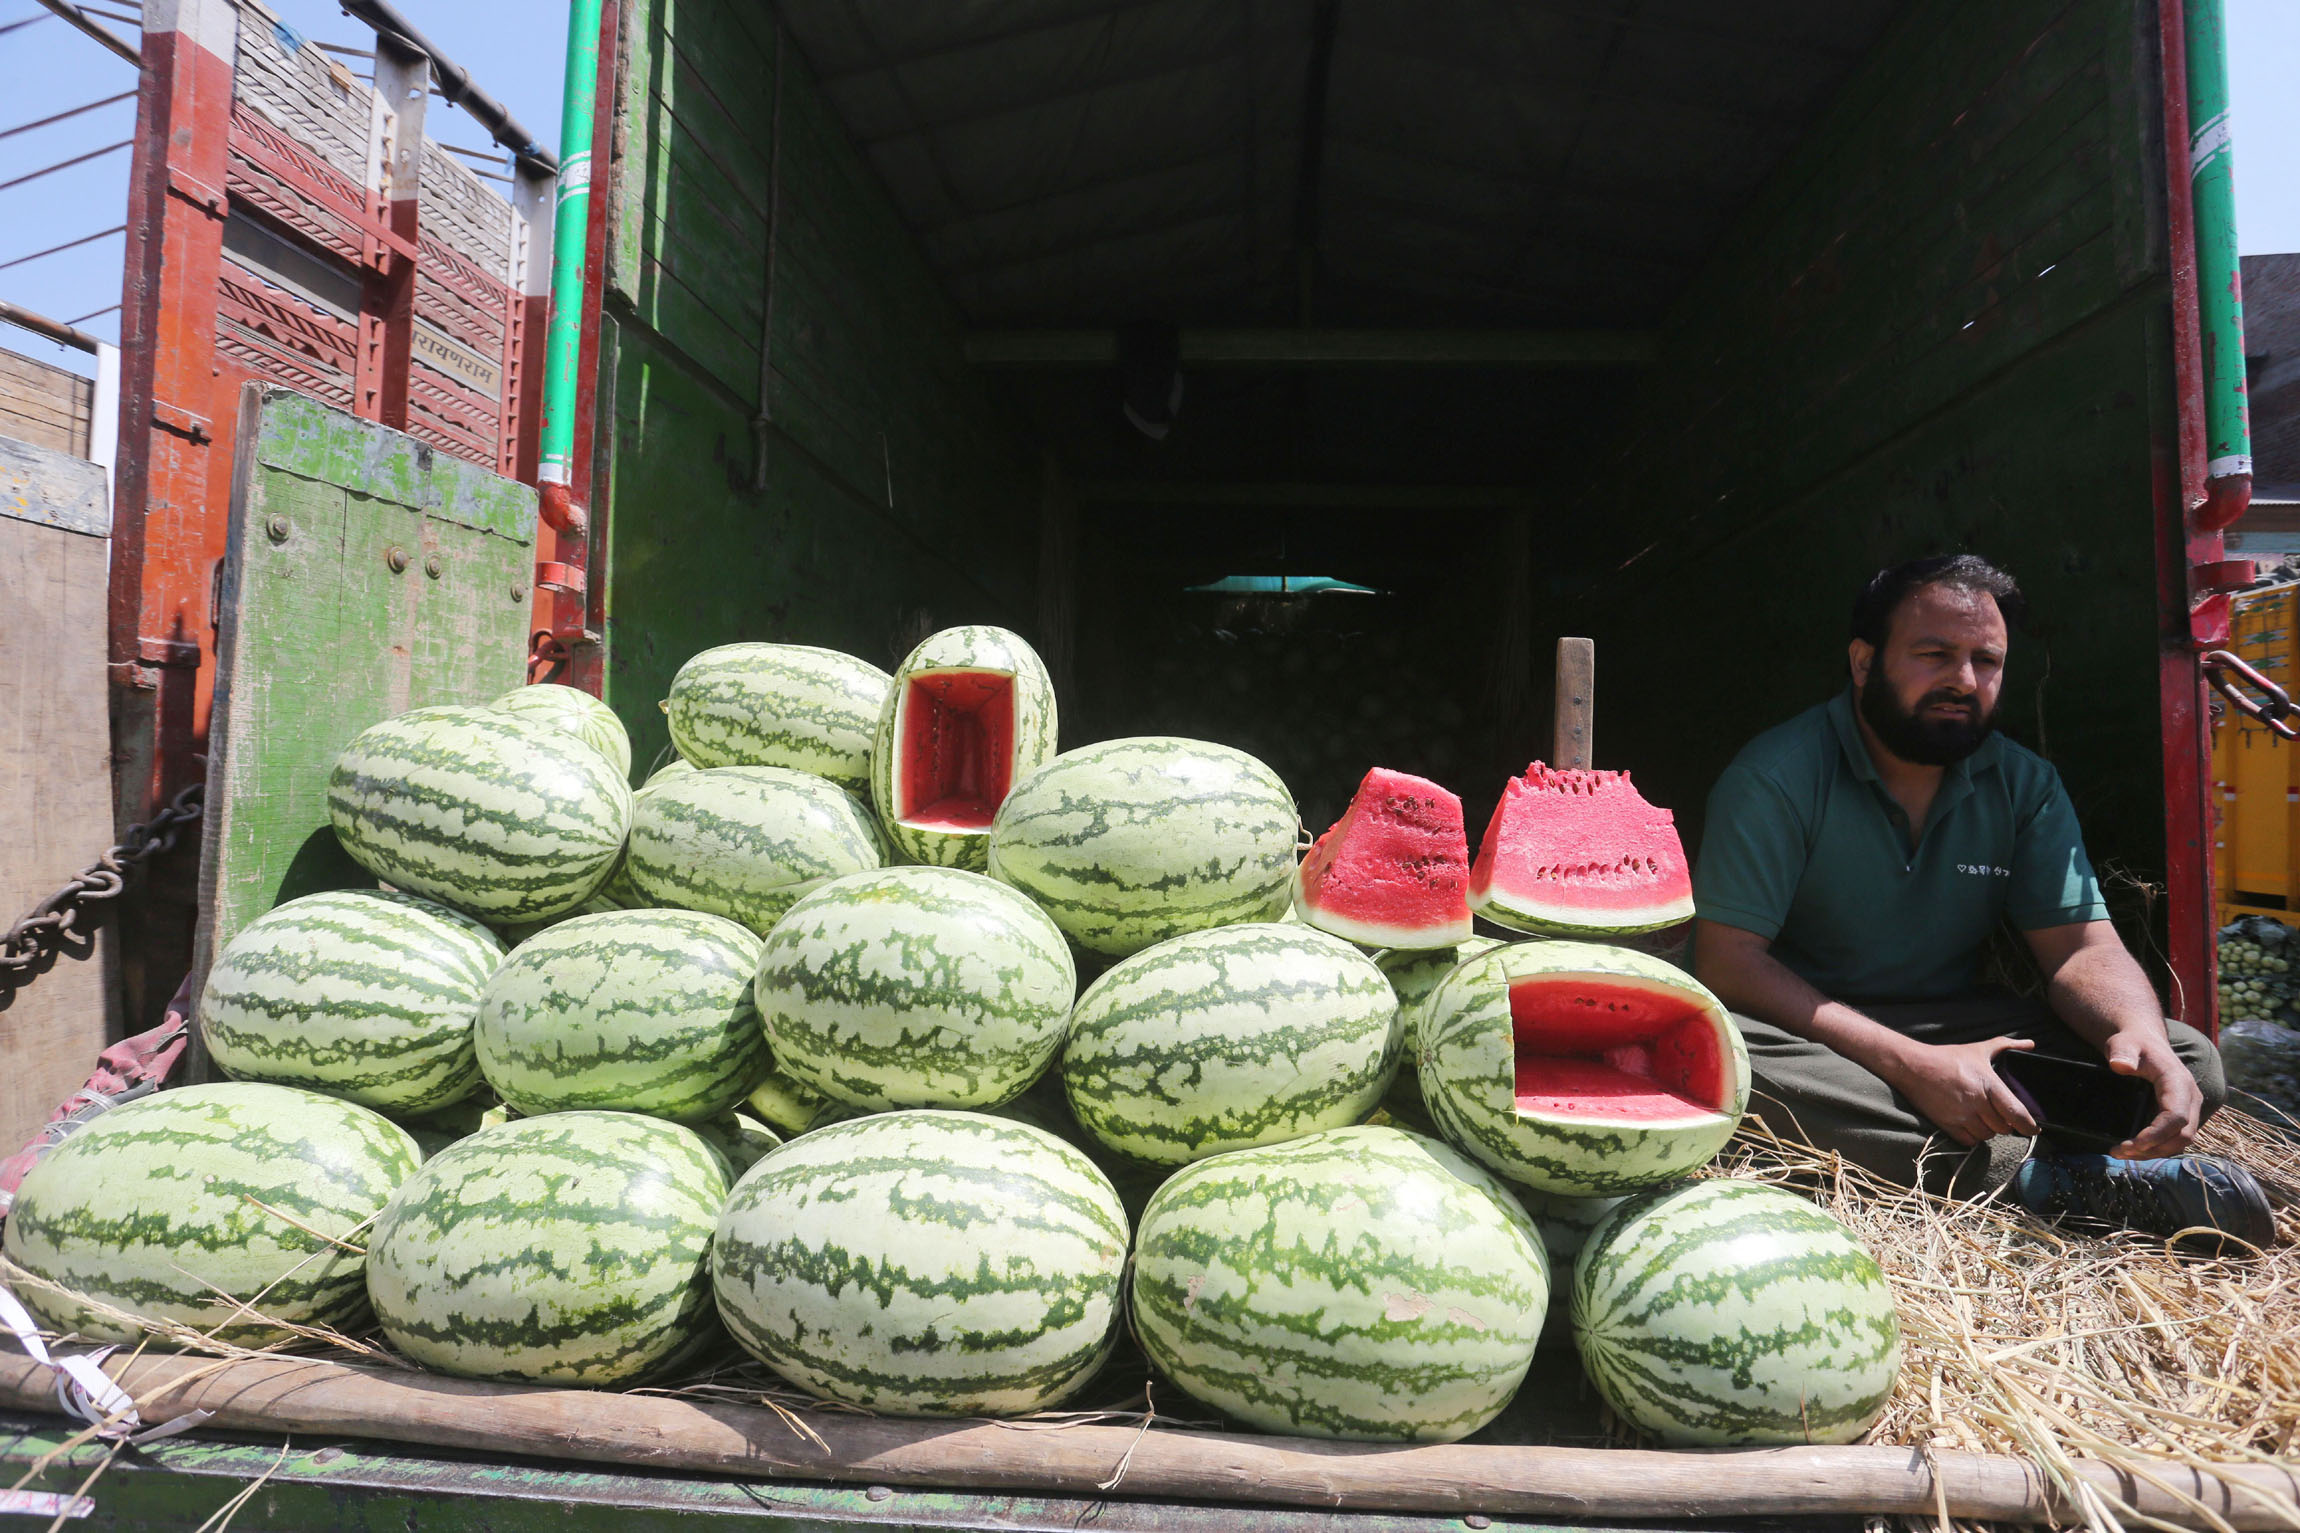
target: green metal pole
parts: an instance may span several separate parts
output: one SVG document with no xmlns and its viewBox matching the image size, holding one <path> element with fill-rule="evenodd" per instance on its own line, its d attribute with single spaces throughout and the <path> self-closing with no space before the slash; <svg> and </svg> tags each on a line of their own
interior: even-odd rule
<svg viewBox="0 0 2300 1533">
<path fill-rule="evenodd" d="M 547 331 L 543 421 L 541 431 L 539 476 L 547 502 L 556 497 L 563 506 L 571 475 L 578 392 L 577 374 L 583 317 L 588 300 L 584 282 L 602 0 L 571 0 L 564 86 L 560 168 L 556 193 L 550 318 Z"/>
<path fill-rule="evenodd" d="M 2223 0 L 2186 0 L 2185 21 L 2190 133 L 2190 161 L 2205 398 L 2208 500 L 2202 520 L 2207 528 L 2225 527 L 2249 502 L 2252 465 L 2245 372 L 2240 271 L 2234 206 Z"/>
</svg>

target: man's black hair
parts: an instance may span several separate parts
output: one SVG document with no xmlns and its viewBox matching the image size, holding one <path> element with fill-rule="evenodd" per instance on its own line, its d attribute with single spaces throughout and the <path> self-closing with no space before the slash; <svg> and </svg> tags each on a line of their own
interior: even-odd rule
<svg viewBox="0 0 2300 1533">
<path fill-rule="evenodd" d="M 1925 586 L 1942 585 L 1993 597 L 2008 627 L 2017 627 L 2025 613 L 2025 600 L 2013 577 L 1975 554 L 1954 554 L 1915 559 L 1877 572 L 1865 585 L 1852 607 L 1851 634 L 1882 650 L 1888 636 L 1893 615 L 1912 592 Z"/>
</svg>

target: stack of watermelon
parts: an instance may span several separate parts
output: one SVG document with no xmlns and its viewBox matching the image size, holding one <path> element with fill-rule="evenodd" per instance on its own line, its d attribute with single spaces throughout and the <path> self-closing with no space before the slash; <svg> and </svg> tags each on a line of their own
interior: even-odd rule
<svg viewBox="0 0 2300 1533">
<path fill-rule="evenodd" d="M 1891 1386 L 1891 1311 L 1872 1263 L 1811 1205 L 1677 1199 L 1734 1129 L 1749 1090 L 1745 1051 L 1724 1009 L 1686 973 L 1617 941 L 1687 919 L 1689 880 L 1673 826 L 1619 774 L 1532 769 L 1510 785 L 1472 863 L 1459 799 L 1437 783 L 1377 767 L 1306 857 L 1292 794 L 1262 761 L 1209 741 L 1122 737 L 1059 754 L 1047 671 L 1018 635 L 971 626 L 932 635 L 889 673 L 831 649 L 732 643 L 693 657 L 663 703 L 677 757 L 632 791 L 629 740 L 613 713 L 574 688 L 525 687 L 487 707 L 423 708 L 362 731 L 337 761 L 329 803 L 341 843 L 388 888 L 308 895 L 254 921 L 218 954 L 199 1010 L 212 1058 L 237 1081 L 122 1107 L 33 1172 L 5 1237 L 51 1323 L 121 1337 L 147 1322 L 264 1336 L 369 1323 L 418 1365 L 471 1376 L 603 1387 L 655 1380 L 741 1349 L 812 1393 L 904 1414 L 1014 1414 L 1074 1398 L 1119 1345 L 1123 1307 L 1151 1364 L 1206 1405 L 1267 1431 L 1451 1441 L 1492 1421 L 1527 1374 L 1565 1260 L 1587 1372 L 1625 1420 L 1686 1441 L 1784 1441 L 1790 1390 L 1816 1435 L 1857 1435 Z M 1755 1345 L 1782 1365 L 1724 1376 L 1717 1361 Z M 1738 1309 L 1697 1297 L 1738 1262 Z"/>
</svg>

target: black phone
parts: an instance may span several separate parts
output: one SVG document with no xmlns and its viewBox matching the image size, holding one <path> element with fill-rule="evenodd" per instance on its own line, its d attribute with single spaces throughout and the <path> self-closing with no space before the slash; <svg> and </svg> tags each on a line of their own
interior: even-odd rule
<svg viewBox="0 0 2300 1533">
<path fill-rule="evenodd" d="M 2034 1051 L 2006 1050 L 1995 1057 L 1996 1071 L 2039 1124 L 2045 1138 L 2068 1147 L 2103 1152 L 2133 1137 L 2156 1116 L 2158 1106 L 2154 1085 L 2143 1077 L 2119 1075 L 2102 1059 L 2080 1059 Z"/>
</svg>

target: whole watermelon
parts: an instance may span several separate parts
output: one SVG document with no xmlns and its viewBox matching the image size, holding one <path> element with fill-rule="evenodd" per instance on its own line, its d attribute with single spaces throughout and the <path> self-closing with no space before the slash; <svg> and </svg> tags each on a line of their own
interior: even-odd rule
<svg viewBox="0 0 2300 1533">
<path fill-rule="evenodd" d="M 432 898 L 496 925 L 541 921 L 571 912 L 598 891 L 614 867 L 630 826 L 632 802 L 628 784 L 597 751 L 560 730 L 485 708 L 446 706 L 414 710 L 361 731 L 337 757 L 328 787 L 329 813 L 338 839 L 356 862 L 396 888 Z"/>
<path fill-rule="evenodd" d="M 186 1324 L 242 1346 L 268 1346 L 292 1339 L 282 1325 L 358 1327 L 367 1312 L 362 1232 L 418 1163 L 421 1154 L 412 1136 L 368 1108 L 308 1091 L 257 1083 L 219 1083 L 166 1090 L 108 1111 L 58 1144 L 26 1174 L 0 1238 L 6 1257 L 42 1281 L 16 1284 L 17 1294 L 50 1328 L 130 1344 L 144 1339 L 138 1320 Z"/>
<path fill-rule="evenodd" d="M 979 1114 L 907 1110 L 835 1124 L 794 1140 L 756 1165 L 727 1200 L 711 1258 L 720 1311 L 736 1341 L 787 1379 L 811 1393 L 892 1414 L 931 1416 L 1017 1415 L 1055 1406 L 1094 1375 L 1113 1345 L 1129 1232 L 1123 1210 L 1107 1179 L 1078 1151 L 1036 1128 Z"/>
<path fill-rule="evenodd" d="M 1498 1181 L 1442 1144 L 1395 1128 L 1354 1126 L 1204 1160 L 1176 1174 L 1152 1198 L 1141 1219 L 1129 1293 L 1135 1332 L 1151 1362 L 1194 1398 L 1249 1425 L 1288 1434 L 1371 1440 L 1455 1441 L 1485 1425 L 1508 1404 L 1533 1359 L 1549 1296 L 1548 1262 L 1530 1222 Z"/>
<path fill-rule="evenodd" d="M 1503 1175 L 1538 1192 L 1597 1198 L 1640 1191 L 1703 1166 L 1726 1144 L 1746 1107 L 1751 1082 L 1745 1044 L 1720 1002 L 1690 975 L 1662 960 L 1618 947 L 1565 941 L 1530 941 L 1497 948 L 1456 966 L 1427 998 L 1419 1013 L 1421 1095 L 1434 1122 L 1452 1142 Z"/>
<path fill-rule="evenodd" d="M 384 1333 L 396 1348 L 421 1366 L 466 1377 L 584 1386 L 611 1386 L 658 1375 L 690 1359 L 713 1339 L 708 1259 L 713 1228 L 727 1191 L 726 1162 L 694 1131 L 659 1119 L 624 1113 L 567 1111 L 483 1129 L 447 1147 L 406 1181 L 378 1218 L 369 1244 L 368 1289 Z"/>
<path fill-rule="evenodd" d="M 1079 1123 L 1109 1150 L 1168 1166 L 1362 1121 L 1380 1100 L 1398 1065 L 1395 997 L 1379 968 L 1346 941 L 1303 925 L 1270 922 L 1230 926 L 1168 940 L 1119 963 L 1089 986 L 1075 1008 L 1061 1066 L 1067 1097 Z"/>
<path fill-rule="evenodd" d="M 629 735 L 617 714 L 600 699 L 577 688 L 553 683 L 542 683 L 519 687 L 500 696 L 490 706 L 497 711 L 567 731 L 599 751 L 616 769 L 618 775 L 628 782 L 632 763 Z"/>
<path fill-rule="evenodd" d="M 1206 742 L 1152 737 L 1114 740 L 1063 753 L 1016 784 L 1001 806 L 991 831 L 988 871 L 1038 902 L 1071 939 L 1090 952 L 1123 957 L 1171 937 L 1232 923 L 1276 921 L 1291 905 L 1298 817 L 1292 796 L 1270 768 L 1243 752 Z"/>
<path fill-rule="evenodd" d="M 504 955 L 504 943 L 484 925 L 451 909 L 415 896 L 381 891 L 333 891 L 292 899 L 255 919 L 228 942 L 211 967 L 198 1007 L 202 1035 L 213 1063 L 232 1078 L 304 1087 L 395 1114 L 426 1114 L 462 1100 L 480 1084 L 471 1033 L 482 989 Z"/>
<path fill-rule="evenodd" d="M 634 889 L 651 903 L 727 916 L 764 935 L 799 897 L 830 880 L 881 866 L 885 849 L 874 817 L 852 796 L 822 777 L 777 766 L 739 766 L 708 769 L 651 783 L 637 798 L 626 868 Z"/>
<path fill-rule="evenodd" d="M 584 915 L 561 923 L 523 943 L 493 974 L 478 1005 L 475 1040 L 479 1068 L 501 1099 L 525 1115 L 591 1109 L 636 1112 L 692 1124 L 726 1113 L 763 1079 L 772 1065 L 750 989 L 760 943 L 748 929 L 723 917 L 683 910 L 647 909 Z"/>
<path fill-rule="evenodd" d="M 858 795 L 870 791 L 872 744 L 892 680 L 885 672 L 847 653 L 809 646 L 746 642 L 717 646 L 694 655 L 677 672 L 663 706 L 673 742 L 681 757 L 699 767 L 764 766 L 787 768 L 825 778 Z"/>
<path fill-rule="evenodd" d="M 856 1116 L 860 1110 L 832 1101 L 778 1068 L 772 1069 L 747 1097 L 744 1107 L 768 1128 L 787 1138 L 794 1138 L 815 1129 Z"/>
<path fill-rule="evenodd" d="M 1059 930 L 1025 896 L 984 876 L 949 868 L 903 866 L 838 878 L 799 900 L 769 933 L 759 952 L 755 994 L 778 1069 L 835 1101 L 860 1108 L 996 1106 L 1014 1097 L 1040 1076 L 1061 1046 L 1076 988 L 1075 964 Z"/>
<path fill-rule="evenodd" d="M 1621 1203 L 1592 1233 L 1576 1261 L 1571 1320 L 1586 1373 L 1618 1415 L 1674 1445 L 1759 1445 L 1851 1442 L 1865 1433 L 1889 1401 L 1899 1368 L 1899 1330 L 1893 1297 L 1879 1264 L 1842 1224 L 1805 1199 L 1778 1187 L 1718 1178 L 1650 1192 Z"/>
<path fill-rule="evenodd" d="M 984 870 L 992 819 L 1010 787 L 1055 755 L 1058 725 L 1055 693 L 1042 660 L 1024 639 L 1004 628 L 974 625 L 937 632 L 916 646 L 897 669 L 879 718 L 871 759 L 871 793 L 890 839 L 901 858 L 912 863 Z"/>
</svg>

